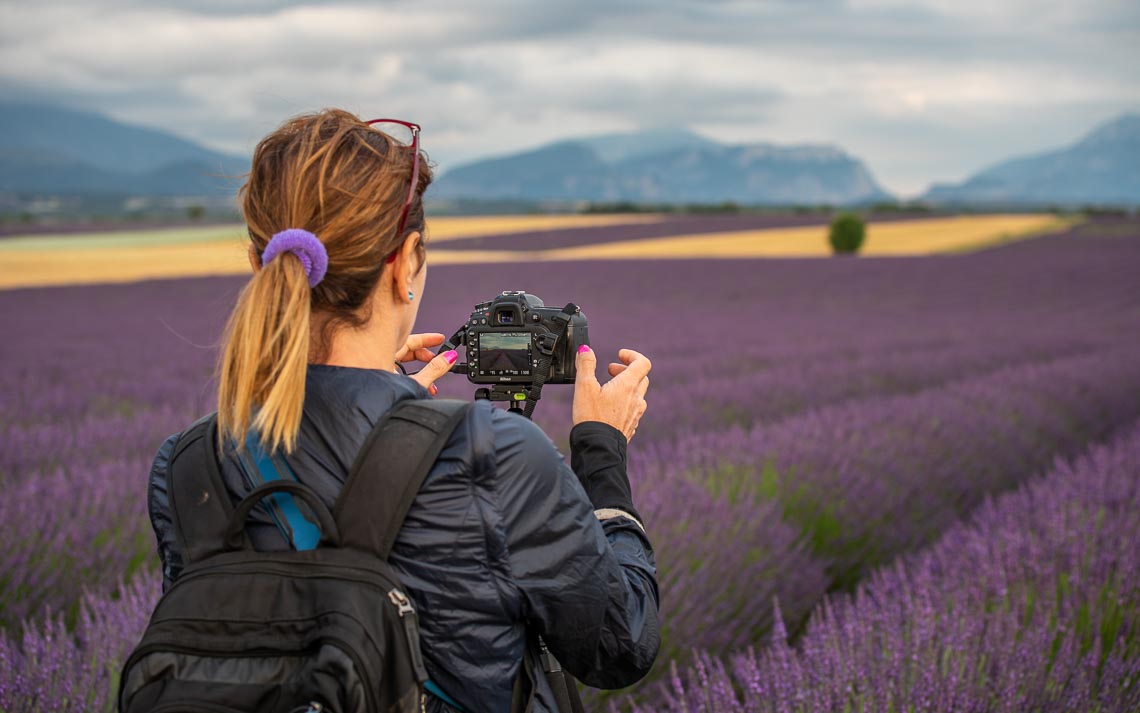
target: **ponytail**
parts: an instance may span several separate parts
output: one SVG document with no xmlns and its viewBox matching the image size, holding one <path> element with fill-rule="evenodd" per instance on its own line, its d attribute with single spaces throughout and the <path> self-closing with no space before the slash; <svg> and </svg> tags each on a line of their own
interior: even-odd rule
<svg viewBox="0 0 1140 713">
<path fill-rule="evenodd" d="M 219 364 L 218 423 L 219 435 L 230 438 L 242 449 L 251 424 L 260 433 L 262 444 L 271 452 L 282 446 L 286 452 L 294 451 L 301 419 L 310 342 L 311 290 L 305 267 L 300 259 L 283 256 L 269 261 L 256 272 L 241 293 L 227 324 Z"/>
</svg>

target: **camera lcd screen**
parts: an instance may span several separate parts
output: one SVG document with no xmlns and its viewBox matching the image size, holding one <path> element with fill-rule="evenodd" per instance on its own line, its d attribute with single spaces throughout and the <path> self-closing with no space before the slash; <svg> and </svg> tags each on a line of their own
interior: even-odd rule
<svg viewBox="0 0 1140 713">
<path fill-rule="evenodd" d="M 483 332 L 479 338 L 479 364 L 481 373 L 492 376 L 528 376 L 531 372 L 531 336 L 530 332 L 504 333 Z"/>
</svg>

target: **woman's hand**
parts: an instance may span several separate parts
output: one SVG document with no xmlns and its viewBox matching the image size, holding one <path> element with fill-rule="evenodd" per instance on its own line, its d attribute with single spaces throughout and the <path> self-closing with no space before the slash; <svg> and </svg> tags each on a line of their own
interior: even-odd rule
<svg viewBox="0 0 1140 713">
<path fill-rule="evenodd" d="M 652 366 L 649 359 L 636 351 L 625 349 L 619 350 L 618 357 L 621 363 L 610 363 L 607 370 L 613 378 L 603 386 L 596 380 L 596 358 L 594 352 L 584 344 L 579 351 L 576 365 L 577 371 L 572 411 L 573 424 L 589 421 L 598 421 L 609 424 L 622 432 L 628 440 L 633 437 L 639 422 L 647 407 L 645 395 L 649 386 L 648 374 Z"/>
<path fill-rule="evenodd" d="M 439 392 L 434 382 L 450 371 L 458 356 L 456 350 L 451 350 L 438 355 L 434 354 L 429 348 L 441 345 L 446 339 L 444 335 L 439 333 L 410 334 L 405 345 L 396 355 L 396 361 L 404 363 L 414 361 L 426 362 L 426 366 L 417 373 L 410 377 L 426 388 L 434 396 Z"/>
</svg>

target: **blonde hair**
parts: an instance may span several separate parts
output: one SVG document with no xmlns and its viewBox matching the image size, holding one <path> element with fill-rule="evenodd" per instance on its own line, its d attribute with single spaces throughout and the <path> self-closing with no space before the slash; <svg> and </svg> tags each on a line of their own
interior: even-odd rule
<svg viewBox="0 0 1140 713">
<path fill-rule="evenodd" d="M 294 451 L 302 415 L 307 364 L 325 358 L 333 329 L 359 327 L 370 321 L 370 298 L 383 270 L 386 257 L 399 249 L 410 233 L 422 233 L 416 248 L 422 270 L 424 215 L 421 195 L 434 178 L 425 156 L 421 158 L 418 184 L 403 234 L 396 234 L 412 171 L 412 153 L 346 111 L 331 109 L 290 119 L 262 140 L 255 149 L 250 173 L 238 194 L 253 248 L 260 257 L 273 234 L 289 228 L 301 228 L 316 234 L 328 252 L 328 270 L 323 280 L 311 289 L 300 259 L 286 252 L 260 267 L 242 291 L 227 323 L 218 362 L 218 417 L 219 445 L 229 436 L 241 449 L 252 424 L 267 450 Z"/>
</svg>

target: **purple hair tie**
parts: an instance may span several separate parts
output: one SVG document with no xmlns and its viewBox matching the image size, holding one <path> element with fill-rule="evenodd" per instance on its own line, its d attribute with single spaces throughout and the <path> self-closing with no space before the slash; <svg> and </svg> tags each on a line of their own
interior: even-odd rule
<svg viewBox="0 0 1140 713">
<path fill-rule="evenodd" d="M 302 263 L 311 288 L 319 284 L 327 272 L 328 256 L 324 245 L 313 233 L 303 229 L 291 228 L 275 234 L 268 243 L 262 255 L 262 266 L 266 265 L 281 253 L 290 252 L 296 255 Z"/>
</svg>

